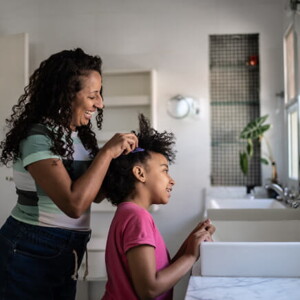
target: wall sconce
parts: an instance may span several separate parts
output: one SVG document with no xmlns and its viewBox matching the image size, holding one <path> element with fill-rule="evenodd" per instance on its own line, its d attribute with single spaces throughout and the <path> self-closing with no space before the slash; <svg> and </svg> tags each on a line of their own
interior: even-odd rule
<svg viewBox="0 0 300 300">
<path fill-rule="evenodd" d="M 199 115 L 200 111 L 199 104 L 196 100 L 190 97 L 185 97 L 181 95 L 177 95 L 168 100 L 167 106 L 167 110 L 170 116 L 177 119 L 182 119 L 188 116 L 195 116 Z"/>
</svg>

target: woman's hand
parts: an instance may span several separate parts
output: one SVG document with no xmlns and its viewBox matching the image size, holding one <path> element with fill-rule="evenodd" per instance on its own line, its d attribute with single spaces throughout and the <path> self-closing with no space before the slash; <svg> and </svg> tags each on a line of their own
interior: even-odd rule
<svg viewBox="0 0 300 300">
<path fill-rule="evenodd" d="M 138 140 L 137 136 L 133 133 L 117 133 L 103 146 L 102 150 L 109 153 L 112 159 L 116 158 L 122 154 L 127 154 L 129 153 L 137 147 L 138 147 Z"/>
</svg>

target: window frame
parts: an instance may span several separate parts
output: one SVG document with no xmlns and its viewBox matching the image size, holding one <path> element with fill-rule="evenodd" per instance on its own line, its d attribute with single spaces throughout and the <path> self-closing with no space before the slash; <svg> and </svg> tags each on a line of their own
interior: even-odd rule
<svg viewBox="0 0 300 300">
<path fill-rule="evenodd" d="M 300 147 L 299 130 L 299 125 L 300 109 L 299 104 L 300 98 L 297 97 L 298 91 L 298 76 L 297 67 L 298 63 L 297 52 L 297 36 L 294 23 L 291 23 L 288 27 L 284 34 L 283 44 L 284 56 L 284 74 L 285 102 L 285 131 L 287 135 L 287 186 L 291 189 L 297 192 L 299 191 L 299 151 Z M 298 147 L 297 163 L 298 175 L 297 177 L 291 176 L 292 171 L 291 162 L 292 157 L 290 156 L 293 150 L 292 146 L 293 142 L 291 139 L 292 136 L 296 136 L 291 132 L 290 123 L 290 113 L 297 112 L 297 131 L 296 135 L 297 139 L 296 143 Z"/>
</svg>

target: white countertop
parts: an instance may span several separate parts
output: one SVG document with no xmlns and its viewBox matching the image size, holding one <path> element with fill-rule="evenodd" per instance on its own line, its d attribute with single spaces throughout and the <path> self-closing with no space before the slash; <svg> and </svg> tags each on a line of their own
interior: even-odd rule
<svg viewBox="0 0 300 300">
<path fill-rule="evenodd" d="M 263 277 L 259 278 L 253 277 L 211 277 L 191 276 L 189 282 L 185 300 L 261 300 L 300 300 L 300 278 L 267 278 Z"/>
</svg>

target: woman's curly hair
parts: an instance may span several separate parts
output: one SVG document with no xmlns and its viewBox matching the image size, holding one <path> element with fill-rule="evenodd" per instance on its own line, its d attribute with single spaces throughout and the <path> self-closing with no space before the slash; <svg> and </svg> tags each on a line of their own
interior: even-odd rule
<svg viewBox="0 0 300 300">
<path fill-rule="evenodd" d="M 114 205 L 116 205 L 124 201 L 124 199 L 133 194 L 135 190 L 135 184 L 137 180 L 133 174 L 132 169 L 138 163 L 145 163 L 150 157 L 150 152 L 155 152 L 164 155 L 169 162 L 174 163 L 176 150 L 172 150 L 175 143 L 175 137 L 173 133 L 169 133 L 165 131 L 161 133 L 152 128 L 151 128 L 149 120 L 147 120 L 143 114 L 139 114 L 139 133 L 137 134 L 133 131 L 137 135 L 138 139 L 139 147 L 144 149 L 144 151 L 136 152 L 125 155 L 121 155 L 111 161 L 110 165 L 101 188 L 101 190 L 107 199 Z"/>
<path fill-rule="evenodd" d="M 5 139 L 1 142 L 0 147 L 2 151 L 0 158 L 0 163 L 7 165 L 11 161 L 15 161 L 19 156 L 19 145 L 22 139 L 24 139 L 32 126 L 37 123 L 41 123 L 49 127 L 48 134 L 52 141 L 52 146 L 51 151 L 55 154 L 62 156 L 71 161 L 73 153 L 70 124 L 72 117 L 72 102 L 77 92 L 82 89 L 82 76 L 87 76 L 89 72 L 93 70 L 98 72 L 102 76 L 102 59 L 98 56 L 93 56 L 86 54 L 80 47 L 73 50 L 65 50 L 52 55 L 48 59 L 44 60 L 31 76 L 28 84 L 24 89 L 24 93 L 19 99 L 17 104 L 13 106 L 11 117 L 5 120 L 8 128 L 8 132 Z M 99 151 L 95 134 L 92 130 L 91 121 L 88 125 L 77 128 L 79 137 L 85 148 L 90 150 L 91 158 Z M 99 129 L 102 127 L 103 111 L 100 108 L 96 117 L 96 122 Z M 62 140 L 65 135 L 66 143 Z M 102 97 L 102 88 L 100 93 Z"/>
</svg>

